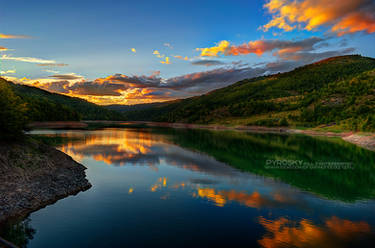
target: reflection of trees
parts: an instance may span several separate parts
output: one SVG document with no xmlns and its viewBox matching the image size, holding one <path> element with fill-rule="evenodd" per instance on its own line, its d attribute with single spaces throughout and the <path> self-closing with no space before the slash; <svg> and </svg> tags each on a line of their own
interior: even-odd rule
<svg viewBox="0 0 375 248">
<path fill-rule="evenodd" d="M 320 138 L 298 135 L 252 134 L 238 132 L 195 130 L 162 129 L 158 131 L 169 136 L 172 142 L 186 148 L 206 153 L 218 160 L 245 171 L 280 179 L 285 182 L 306 190 L 320 194 L 330 198 L 348 201 L 354 201 L 358 199 L 366 199 L 375 197 L 375 153 L 360 148 L 354 145 L 338 140 Z M 265 169 L 267 160 L 301 160 L 308 163 L 323 162 L 351 162 L 354 168 L 353 170 L 308 169 L 304 170 L 270 169 Z"/>
<path fill-rule="evenodd" d="M 136 130 L 125 130 L 111 129 L 98 132 L 90 132 L 78 142 L 71 142 L 60 148 L 75 159 L 80 160 L 85 156 L 89 156 L 97 160 L 116 165 L 128 164 L 142 164 L 154 167 L 158 165 L 162 158 L 169 164 L 192 170 L 205 172 L 216 175 L 238 175 L 239 173 L 223 164 L 228 164 L 241 170 L 278 179 L 303 189 L 314 192 L 329 198 L 347 201 L 354 201 L 358 199 L 367 199 L 375 197 L 375 153 L 360 148 L 348 143 L 337 140 L 311 137 L 299 135 L 251 134 L 240 132 L 172 129 L 157 129 L 153 131 L 140 129 Z M 287 160 L 302 161 L 307 163 L 324 162 L 351 162 L 354 168 L 353 170 L 308 169 L 304 170 L 266 169 L 266 160 Z M 214 159 L 170 145 L 165 144 L 170 142 L 194 151 L 202 152 L 215 158 Z"/>
<path fill-rule="evenodd" d="M 20 247 L 27 247 L 28 242 L 33 239 L 33 237 L 36 232 L 36 231 L 30 224 L 30 218 L 29 220 L 28 218 L 24 220 L 16 223 L 7 223 L 2 231 L 2 236 L 7 240 Z"/>
<path fill-rule="evenodd" d="M 290 247 L 341 247 L 370 247 L 371 243 L 373 246 L 375 240 L 369 224 L 364 221 L 351 221 L 332 216 L 324 221 L 321 225 L 316 225 L 309 220 L 303 219 L 299 221 L 293 221 L 283 217 L 273 220 L 269 220 L 260 216 L 259 220 L 260 224 L 265 228 L 266 234 L 258 241 L 261 246 L 267 248 Z"/>
</svg>

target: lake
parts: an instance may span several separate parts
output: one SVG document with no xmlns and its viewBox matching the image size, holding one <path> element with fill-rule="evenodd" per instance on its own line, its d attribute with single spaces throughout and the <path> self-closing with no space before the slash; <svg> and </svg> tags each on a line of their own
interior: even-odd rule
<svg viewBox="0 0 375 248">
<path fill-rule="evenodd" d="M 0 235 L 21 246 L 36 247 L 226 247 L 375 247 L 375 153 L 363 149 L 335 138 L 321 138 L 298 135 L 254 134 L 242 132 L 175 129 L 126 128 L 89 131 L 58 130 L 54 131 L 33 131 L 34 134 L 64 137 L 65 143 L 56 147 L 87 167 L 86 176 L 93 186 L 89 190 L 66 198 L 33 213 L 27 219 L 14 221 L 1 229 Z"/>
</svg>

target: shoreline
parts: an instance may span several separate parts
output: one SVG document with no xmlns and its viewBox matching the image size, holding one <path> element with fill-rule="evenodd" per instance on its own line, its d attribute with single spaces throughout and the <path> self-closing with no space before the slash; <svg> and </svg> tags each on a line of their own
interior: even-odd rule
<svg viewBox="0 0 375 248">
<path fill-rule="evenodd" d="M 137 122 L 133 123 L 144 124 L 151 127 L 164 127 L 175 128 L 196 129 L 217 130 L 240 131 L 258 133 L 273 133 L 296 134 L 301 134 L 311 136 L 332 137 L 336 137 L 340 138 L 345 141 L 356 145 L 369 150 L 375 151 L 375 133 L 363 133 L 365 134 L 349 131 L 345 132 L 345 131 L 337 133 L 336 132 L 324 131 L 307 130 L 293 129 L 285 127 L 275 127 L 253 126 L 237 126 L 231 127 L 219 125 L 205 125 L 193 124 L 177 123 Z"/>
<path fill-rule="evenodd" d="M 188 129 L 199 129 L 223 131 L 237 131 L 257 133 L 301 134 L 310 136 L 337 137 L 342 139 L 345 141 L 375 152 L 375 133 L 365 133 L 350 131 L 335 132 L 327 131 L 308 130 L 296 129 L 285 127 L 246 126 L 229 126 L 214 124 L 207 124 L 209 125 L 201 124 L 177 123 L 160 122 L 140 121 L 82 121 L 80 122 L 43 122 L 31 123 L 30 128 L 43 129 L 89 129 L 90 125 L 99 128 L 122 127 L 132 127 L 136 126 L 157 127 Z"/>
<path fill-rule="evenodd" d="M 92 186 L 86 178 L 85 167 L 72 159 L 71 157 L 60 151 L 54 148 L 33 140 L 29 140 L 21 142 L 9 144 L 0 142 L 0 226 L 13 219 L 22 218 L 27 217 L 30 213 L 34 212 L 70 195 L 75 195 L 88 189 Z"/>
<path fill-rule="evenodd" d="M 239 131 L 257 133 L 273 133 L 296 134 L 301 134 L 311 136 L 333 137 L 337 137 L 342 139 L 347 142 L 351 143 L 366 149 L 373 151 L 375 151 L 375 133 L 368 133 L 364 134 L 356 132 L 351 131 L 335 132 L 325 131 L 305 130 L 295 129 L 284 127 L 276 127 L 254 126 L 228 126 L 212 124 L 210 125 L 197 124 L 177 123 L 156 122 L 140 121 L 129 121 L 127 122 L 113 122 L 113 124 L 126 123 L 129 125 L 145 125 L 149 127 L 166 127 L 171 128 L 194 129 L 216 130 L 219 131 Z M 89 121 L 84 123 L 90 123 Z"/>
</svg>

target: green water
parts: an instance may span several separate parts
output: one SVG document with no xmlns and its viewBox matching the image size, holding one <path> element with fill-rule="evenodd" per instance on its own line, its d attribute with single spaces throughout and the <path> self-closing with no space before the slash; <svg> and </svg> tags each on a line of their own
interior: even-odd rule
<svg viewBox="0 0 375 248">
<path fill-rule="evenodd" d="M 56 147 L 87 167 L 87 176 L 93 187 L 86 191 L 66 198 L 33 213 L 27 219 L 11 221 L 0 226 L 0 235 L 22 247 L 325 247 L 373 247 L 375 243 L 375 153 L 363 149 L 338 139 L 318 138 L 296 135 L 254 134 L 238 132 L 174 129 L 114 128 L 92 131 L 38 131 L 33 134 L 59 138 Z"/>
</svg>

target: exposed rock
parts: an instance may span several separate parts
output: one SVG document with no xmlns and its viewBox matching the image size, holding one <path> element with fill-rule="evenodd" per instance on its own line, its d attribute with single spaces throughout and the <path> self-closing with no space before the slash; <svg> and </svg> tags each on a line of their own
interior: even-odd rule
<svg viewBox="0 0 375 248">
<path fill-rule="evenodd" d="M 375 151 L 375 136 L 374 134 L 362 135 L 354 134 L 353 134 L 343 137 L 344 140 L 360 146 L 365 148 L 371 150 Z"/>
<path fill-rule="evenodd" d="M 69 195 L 76 194 L 91 187 L 91 185 L 86 178 L 84 166 L 76 162 L 69 156 L 60 151 L 46 145 L 33 140 L 28 140 L 21 143 L 15 143 L 11 144 L 5 143 L 0 143 L 0 222 L 12 217 L 25 216 L 30 213 Z"/>
</svg>

